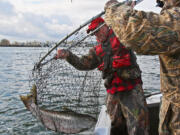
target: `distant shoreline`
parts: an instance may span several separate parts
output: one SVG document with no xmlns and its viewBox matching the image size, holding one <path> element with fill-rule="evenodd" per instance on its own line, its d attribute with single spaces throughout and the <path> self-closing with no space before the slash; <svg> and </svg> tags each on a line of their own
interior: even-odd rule
<svg viewBox="0 0 180 135">
<path fill-rule="evenodd" d="M 48 47 L 46 46 L 34 45 L 0 45 L 0 47 Z"/>
</svg>

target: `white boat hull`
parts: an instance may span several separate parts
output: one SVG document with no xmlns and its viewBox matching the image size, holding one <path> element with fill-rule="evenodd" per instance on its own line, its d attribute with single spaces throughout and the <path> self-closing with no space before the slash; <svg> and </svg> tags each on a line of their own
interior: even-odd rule
<svg viewBox="0 0 180 135">
<path fill-rule="evenodd" d="M 160 99 L 162 95 L 160 94 L 156 95 L 154 95 L 147 98 L 146 99 L 148 106 L 148 108 L 150 112 L 149 115 L 150 113 L 150 135 L 154 135 L 158 134 L 157 132 L 158 122 L 159 118 L 158 120 L 159 107 Z M 99 115 L 98 120 L 95 127 L 94 134 L 97 135 L 110 135 L 111 127 L 111 121 L 109 116 L 106 111 L 106 109 L 107 109 L 105 105 L 103 105 L 101 109 L 101 111 Z M 151 120 L 154 119 L 153 121 Z"/>
</svg>

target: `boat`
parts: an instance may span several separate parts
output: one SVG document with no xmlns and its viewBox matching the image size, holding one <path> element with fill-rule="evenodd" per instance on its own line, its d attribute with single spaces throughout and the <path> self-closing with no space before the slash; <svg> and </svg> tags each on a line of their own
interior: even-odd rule
<svg viewBox="0 0 180 135">
<path fill-rule="evenodd" d="M 159 114 L 160 100 L 162 96 L 162 94 L 156 94 L 158 95 L 153 95 L 146 98 L 147 103 L 149 111 L 150 128 L 150 135 L 158 135 L 158 128 L 159 118 Z M 110 135 L 111 127 L 111 121 L 109 116 L 106 111 L 106 109 L 107 109 L 105 105 L 103 105 L 100 112 L 99 117 L 98 115 L 98 120 L 95 127 L 94 134 L 97 135 Z M 116 133 L 119 135 L 126 135 L 123 133 L 124 134 L 120 133 Z"/>
</svg>

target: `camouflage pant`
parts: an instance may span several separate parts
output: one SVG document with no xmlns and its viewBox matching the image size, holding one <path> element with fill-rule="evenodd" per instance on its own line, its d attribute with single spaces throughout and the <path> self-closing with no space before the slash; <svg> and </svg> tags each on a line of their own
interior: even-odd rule
<svg viewBox="0 0 180 135">
<path fill-rule="evenodd" d="M 128 133 L 130 135 L 148 135 L 149 126 L 148 115 L 148 111 L 147 107 L 143 93 L 142 87 L 141 85 L 137 85 L 134 89 L 130 91 L 118 92 L 112 95 L 113 94 L 108 94 L 107 97 L 107 111 L 109 114 L 112 122 L 112 126 L 111 135 L 122 134 L 124 135 Z"/>
<path fill-rule="evenodd" d="M 162 99 L 160 111 L 159 118 L 160 116 L 159 131 L 159 135 L 180 135 L 180 107 L 177 106 L 172 103 L 171 103 L 163 97 Z"/>
</svg>

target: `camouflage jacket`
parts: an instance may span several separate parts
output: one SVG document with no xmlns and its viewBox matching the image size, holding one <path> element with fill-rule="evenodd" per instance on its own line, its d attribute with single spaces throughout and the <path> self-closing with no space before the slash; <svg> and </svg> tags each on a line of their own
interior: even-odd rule
<svg viewBox="0 0 180 135">
<path fill-rule="evenodd" d="M 105 21 L 107 25 L 111 26 L 113 30 L 118 38 L 123 44 L 137 52 L 138 54 L 153 55 L 159 55 L 160 62 L 161 86 L 161 91 L 166 98 L 173 103 L 178 105 L 180 102 L 180 0 L 173 0 L 174 4 L 168 5 L 168 0 L 163 1 L 167 1 L 160 14 L 158 14 L 151 12 L 146 12 L 134 10 L 129 6 L 126 5 L 114 6 L 109 5 L 106 10 L 105 17 Z"/>
</svg>

